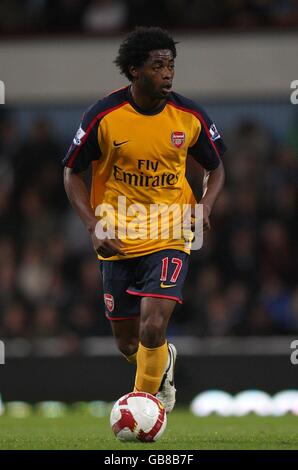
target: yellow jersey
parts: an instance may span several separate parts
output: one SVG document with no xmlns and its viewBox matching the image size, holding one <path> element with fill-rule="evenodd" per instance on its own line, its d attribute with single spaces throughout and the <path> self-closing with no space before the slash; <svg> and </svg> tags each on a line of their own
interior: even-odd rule
<svg viewBox="0 0 298 470">
<path fill-rule="evenodd" d="M 84 115 L 82 122 L 62 163 L 76 172 L 84 171 L 92 164 L 92 179 L 90 201 L 96 216 L 105 223 L 109 233 L 117 235 L 124 243 L 125 258 L 141 256 L 170 247 L 190 253 L 191 231 L 184 230 L 179 237 L 179 229 L 175 234 L 170 230 L 177 219 L 177 211 L 180 207 L 182 215 L 184 205 L 196 202 L 185 175 L 187 154 L 191 155 L 207 170 L 213 170 L 219 165 L 220 157 L 225 152 L 225 145 L 215 125 L 201 107 L 191 100 L 176 93 L 171 92 L 160 108 L 148 113 L 141 109 L 134 103 L 129 86 L 112 93 L 89 108 Z M 161 225 L 162 211 L 168 216 L 169 227 Z M 121 254 L 108 258 L 108 260 L 125 259 Z"/>
</svg>

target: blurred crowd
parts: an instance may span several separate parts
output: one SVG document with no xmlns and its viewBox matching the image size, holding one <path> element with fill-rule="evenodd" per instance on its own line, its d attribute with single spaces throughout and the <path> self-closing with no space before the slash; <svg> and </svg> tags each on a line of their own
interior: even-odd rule
<svg viewBox="0 0 298 470">
<path fill-rule="evenodd" d="M 290 334 L 298 331 L 298 294 L 297 271 L 298 249 L 297 243 L 298 147 L 293 135 L 298 133 L 298 127 L 289 136 L 287 144 L 279 142 L 260 125 L 252 121 L 243 122 L 226 137 L 230 151 L 223 158 L 226 170 L 227 178 L 224 190 L 221 194 L 212 216 L 212 231 L 205 237 L 203 249 L 193 253 L 186 298 L 191 330 L 193 321 L 195 325 L 194 330 L 200 335 L 253 335 Z"/>
<path fill-rule="evenodd" d="M 174 29 L 207 30 L 217 29 L 236 30 L 243 30 L 271 28 L 285 29 L 298 27 L 298 0 L 161 0 L 155 1 L 147 0 L 6 0 L 0 0 L 0 34 L 40 34 L 63 33 L 112 34 L 130 29 L 137 25 L 156 25 Z"/>
<path fill-rule="evenodd" d="M 297 209 L 298 149 L 292 144 L 280 143 L 258 123 L 249 121 L 240 123 L 225 136 L 230 150 L 224 158 L 228 181 L 212 215 L 212 230 L 205 239 L 203 249 L 192 253 L 190 269 L 184 291 L 185 303 L 176 310 L 170 325 L 170 334 L 193 334 L 201 336 L 289 334 L 298 331 L 297 244 Z M 0 338 L 48 338 L 63 337 L 71 349 L 81 337 L 111 334 L 110 326 L 104 315 L 101 283 L 98 266 L 89 237 L 80 221 L 70 206 L 63 187 L 61 157 L 66 147 L 45 117 L 38 118 L 27 135 L 22 138 L 13 114 L 5 114 L 0 122 Z M 196 161 L 190 163 L 191 183 L 197 188 L 202 187 Z"/>
</svg>

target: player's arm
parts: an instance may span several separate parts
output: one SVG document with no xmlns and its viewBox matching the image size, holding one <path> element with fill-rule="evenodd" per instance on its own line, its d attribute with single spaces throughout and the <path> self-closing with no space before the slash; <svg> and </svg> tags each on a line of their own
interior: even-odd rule
<svg viewBox="0 0 298 470">
<path fill-rule="evenodd" d="M 112 240 L 108 238 L 98 239 L 96 235 L 96 225 L 99 223 L 90 204 L 90 199 L 89 192 L 82 173 L 76 173 L 72 168 L 66 167 L 64 169 L 64 184 L 68 199 L 79 216 L 90 234 L 95 251 L 105 258 L 112 256 L 119 253 L 123 255 L 125 254 L 122 250 L 123 245 L 121 241 L 117 239 Z"/>
<path fill-rule="evenodd" d="M 90 197 L 88 189 L 83 176 L 84 172 L 89 166 L 91 162 L 97 160 L 101 157 L 101 153 L 98 141 L 98 124 L 94 116 L 93 108 L 84 117 L 80 127 L 63 161 L 64 169 L 64 185 L 68 198 L 74 209 L 79 216 L 90 234 L 95 251 L 103 257 L 107 258 L 117 254 L 126 255 L 122 250 L 123 244 L 118 238 L 114 239 L 105 238 L 101 239 L 96 236 L 96 227 L 99 222 L 96 217 L 90 203 Z"/>
<path fill-rule="evenodd" d="M 204 230 L 210 230 L 210 222 L 209 218 L 215 203 L 223 187 L 225 179 L 225 173 L 223 164 L 221 158 L 226 150 L 226 147 L 215 125 L 204 111 L 200 109 L 200 123 L 201 123 L 199 136 L 189 150 L 189 152 L 204 169 L 203 194 L 200 203 L 203 204 L 203 220 Z"/>
<path fill-rule="evenodd" d="M 203 225 L 204 230 L 210 230 L 210 223 L 209 218 L 214 205 L 224 184 L 225 178 L 225 172 L 224 167 L 221 161 L 216 169 L 208 171 L 205 170 L 205 174 L 203 184 L 203 196 L 201 199 L 200 203 L 203 204 Z"/>
</svg>

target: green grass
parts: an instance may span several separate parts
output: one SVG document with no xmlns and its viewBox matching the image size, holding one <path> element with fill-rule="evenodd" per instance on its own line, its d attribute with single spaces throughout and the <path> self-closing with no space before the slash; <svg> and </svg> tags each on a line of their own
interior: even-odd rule
<svg viewBox="0 0 298 470">
<path fill-rule="evenodd" d="M 101 449 L 109 450 L 144 449 L 150 450 L 159 449 L 169 450 L 218 449 L 298 449 L 298 417 L 291 416 L 263 418 L 252 415 L 241 418 L 223 418 L 215 416 L 204 418 L 193 417 L 187 410 L 179 409 L 168 416 L 168 423 L 166 431 L 159 441 L 151 444 L 135 443 L 122 443 L 116 440 L 110 428 L 108 417 L 99 418 L 71 413 L 62 418 L 51 419 L 35 416 L 23 419 L 18 419 L 5 416 L 0 417 L 0 449 L 12 450 L 23 449 Z"/>
</svg>

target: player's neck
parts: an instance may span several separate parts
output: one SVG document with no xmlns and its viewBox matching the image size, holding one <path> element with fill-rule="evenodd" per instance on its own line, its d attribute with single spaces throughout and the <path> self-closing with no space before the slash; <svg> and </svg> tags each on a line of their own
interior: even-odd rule
<svg viewBox="0 0 298 470">
<path fill-rule="evenodd" d="M 153 111 L 156 109 L 160 108 L 166 100 L 167 99 L 152 99 L 150 96 L 146 95 L 133 84 L 132 84 L 130 88 L 130 92 L 133 100 L 139 108 L 140 108 L 145 111 Z"/>
</svg>

